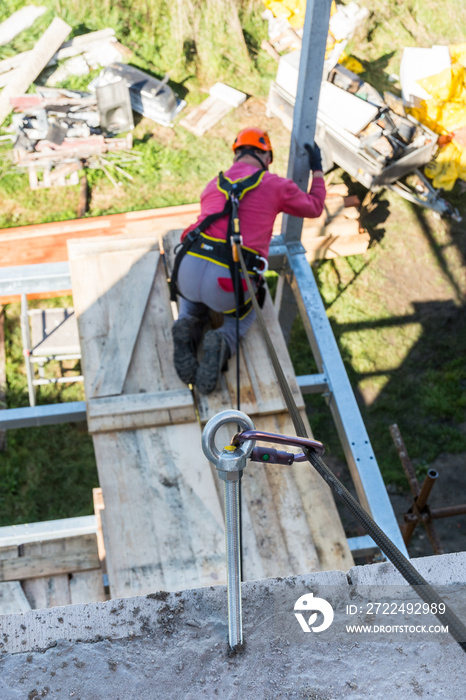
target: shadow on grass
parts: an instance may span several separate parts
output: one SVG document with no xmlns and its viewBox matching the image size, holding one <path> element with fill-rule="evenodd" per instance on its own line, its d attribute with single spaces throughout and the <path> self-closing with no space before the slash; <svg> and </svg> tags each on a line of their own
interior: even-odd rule
<svg viewBox="0 0 466 700">
<path fill-rule="evenodd" d="M 393 422 L 398 424 L 413 462 L 421 469 L 444 452 L 458 453 L 466 450 L 466 432 L 464 428 L 466 419 L 466 364 L 463 359 L 466 345 L 466 320 L 463 308 L 459 308 L 451 301 L 414 303 L 415 311 L 412 315 L 359 323 L 337 324 L 332 319 L 332 328 L 341 349 L 341 338 L 348 333 L 396 327 L 402 328 L 406 324 L 421 323 L 422 335 L 399 367 L 388 371 L 358 372 L 353 369 L 351 356 L 342 350 L 342 356 L 382 473 L 386 483 L 397 483 L 405 488 L 407 484 L 388 428 Z M 330 413 L 321 396 L 306 396 L 306 402 L 315 438 L 322 440 L 330 452 L 344 460 L 344 456 Z M 296 362 L 297 374 L 316 371 L 315 364 L 308 359 L 307 366 L 302 363 L 306 354 L 297 339 L 304 332 L 297 322 L 294 329 L 294 340 L 290 345 L 293 357 L 301 357 Z M 358 388 L 363 380 L 381 377 L 388 379 L 382 390 L 370 402 Z"/>
</svg>

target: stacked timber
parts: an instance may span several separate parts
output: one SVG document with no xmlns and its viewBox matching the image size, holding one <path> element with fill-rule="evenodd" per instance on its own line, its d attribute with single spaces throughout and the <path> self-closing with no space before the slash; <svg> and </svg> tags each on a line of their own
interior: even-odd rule
<svg viewBox="0 0 466 700">
<path fill-rule="evenodd" d="M 324 210 L 321 216 L 315 219 L 304 219 L 301 240 L 306 252 L 306 257 L 310 263 L 319 260 L 361 254 L 367 251 L 370 243 L 370 234 L 361 227 L 360 216 L 360 202 L 357 196 L 349 195 L 347 186 L 343 183 L 327 185 L 327 191 Z M 279 232 L 281 227 L 281 216 L 277 221 L 274 229 L 275 233 Z"/>
<path fill-rule="evenodd" d="M 69 241 L 69 254 L 75 307 L 79 328 L 87 399 L 88 425 L 93 437 L 104 507 L 100 511 L 111 597 L 120 597 L 150 593 L 160 589 L 177 590 L 225 582 L 224 541 L 221 483 L 201 451 L 201 426 L 220 410 L 236 405 L 234 366 L 222 376 L 220 389 L 208 397 L 201 397 L 181 383 L 173 367 L 171 328 L 173 318 L 165 268 L 153 236 L 117 237 Z M 245 579 L 295 574 L 322 569 L 348 569 L 353 562 L 330 490 L 308 466 L 285 468 L 252 464 L 245 472 L 243 506 Z M 293 434 L 292 428 L 258 329 L 253 327 L 241 346 L 241 409 L 252 416 L 259 429 Z M 304 406 L 270 297 L 264 311 L 283 367 L 303 414 Z M 179 238 L 179 230 L 165 239 L 166 257 L 170 263 L 174 244 Z"/>
</svg>

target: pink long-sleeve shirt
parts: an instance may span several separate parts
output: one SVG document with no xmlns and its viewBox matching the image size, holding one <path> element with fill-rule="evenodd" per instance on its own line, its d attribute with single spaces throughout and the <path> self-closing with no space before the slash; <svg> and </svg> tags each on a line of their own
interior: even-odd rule
<svg viewBox="0 0 466 700">
<path fill-rule="evenodd" d="M 240 202 L 239 215 L 243 245 L 256 251 L 267 259 L 275 218 L 281 212 L 299 217 L 314 218 L 319 217 L 323 210 L 325 197 L 325 184 L 322 177 L 314 177 L 309 193 L 303 192 L 293 180 L 281 177 L 266 171 L 258 187 L 246 193 Z M 181 240 L 208 215 L 222 211 L 225 204 L 225 195 L 217 188 L 217 177 L 206 186 L 201 195 L 201 212 L 196 222 L 187 228 L 181 236 Z M 231 180 L 237 180 L 248 176 L 257 171 L 258 167 L 238 161 L 224 173 Z M 207 230 L 209 236 L 226 240 L 228 221 L 228 217 L 223 217 L 213 223 Z"/>
</svg>

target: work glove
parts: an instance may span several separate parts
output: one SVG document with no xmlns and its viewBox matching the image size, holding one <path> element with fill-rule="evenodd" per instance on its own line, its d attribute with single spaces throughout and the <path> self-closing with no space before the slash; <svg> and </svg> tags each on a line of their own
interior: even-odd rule
<svg viewBox="0 0 466 700">
<path fill-rule="evenodd" d="M 304 147 L 308 154 L 310 170 L 315 171 L 322 170 L 322 161 L 321 152 L 316 143 L 312 147 L 310 144 L 306 143 Z"/>
</svg>

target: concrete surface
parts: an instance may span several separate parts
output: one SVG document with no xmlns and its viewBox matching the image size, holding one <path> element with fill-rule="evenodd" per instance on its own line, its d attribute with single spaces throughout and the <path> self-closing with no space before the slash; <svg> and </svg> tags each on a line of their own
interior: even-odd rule
<svg viewBox="0 0 466 700">
<path fill-rule="evenodd" d="M 441 625 L 430 612 L 413 612 L 422 602 L 389 563 L 354 568 L 347 572 L 323 572 L 289 578 L 249 582 L 243 585 L 243 616 L 245 648 L 241 654 L 230 655 L 227 642 L 226 590 L 221 586 L 167 594 L 162 592 L 147 596 L 37 611 L 0 617 L 0 699 L 5 700 L 36 700 L 43 698 L 85 700 L 143 700 L 188 698 L 306 698 L 316 700 L 340 698 L 466 698 L 465 654 L 449 634 L 416 630 L 421 622 L 425 627 Z M 413 560 L 416 567 L 453 608 L 462 621 L 466 622 L 466 552 Z M 333 622 L 326 631 L 305 633 L 294 615 L 294 605 L 301 596 L 310 592 L 330 603 L 335 612 Z M 346 624 L 384 625 L 384 632 L 368 633 L 347 631 Z M 376 602 L 393 609 L 386 614 L 374 616 Z"/>
</svg>

